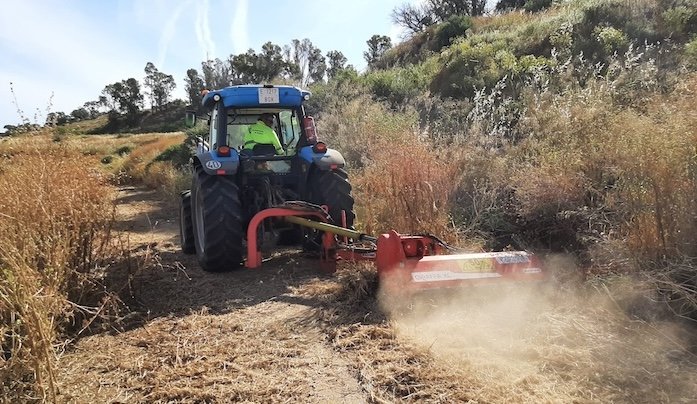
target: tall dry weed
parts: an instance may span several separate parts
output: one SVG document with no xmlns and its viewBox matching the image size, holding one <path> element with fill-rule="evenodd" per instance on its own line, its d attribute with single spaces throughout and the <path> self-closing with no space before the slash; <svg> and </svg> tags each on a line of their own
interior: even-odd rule
<svg viewBox="0 0 697 404">
<path fill-rule="evenodd" d="M 368 233 L 381 233 L 394 229 L 400 232 L 413 234 L 424 233 L 431 233 L 450 241 L 455 241 L 456 236 L 449 216 L 451 197 L 456 186 L 454 179 L 456 165 L 451 163 L 412 133 L 405 133 L 402 138 L 383 145 L 373 157 L 353 181 L 355 188 L 355 195 L 358 202 L 357 214 Z"/>
<path fill-rule="evenodd" d="M 70 328 L 79 328 L 80 306 L 96 302 L 90 300 L 98 289 L 93 275 L 109 250 L 110 229 L 114 214 L 112 189 L 107 185 L 106 178 L 93 168 L 91 159 L 68 147 L 53 145 L 41 138 L 23 138 L 23 148 L 16 147 L 20 143 L 4 145 L 0 167 L 0 216 L 0 325 L 2 353 L 0 360 L 0 374 L 2 381 L 2 395 L 22 401 L 49 399 L 55 401 L 56 344 L 59 336 Z"/>
</svg>

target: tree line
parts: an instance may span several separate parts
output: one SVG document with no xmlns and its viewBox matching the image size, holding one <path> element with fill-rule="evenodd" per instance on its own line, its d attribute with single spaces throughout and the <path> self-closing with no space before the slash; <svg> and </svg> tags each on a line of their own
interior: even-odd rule
<svg viewBox="0 0 697 404">
<path fill-rule="evenodd" d="M 196 107 L 200 103 L 201 91 L 205 89 L 217 89 L 239 84 L 281 82 L 306 87 L 314 83 L 330 81 L 342 73 L 351 72 L 357 74 L 356 68 L 350 64 L 344 54 L 338 50 L 331 50 L 325 53 L 312 43 L 310 39 L 293 39 L 290 44 L 282 46 L 269 42 L 263 44 L 260 51 L 250 49 L 246 52 L 223 59 L 217 58 L 201 62 L 201 68 L 188 68 L 184 81 L 188 104 Z M 132 125 L 136 123 L 147 101 L 151 111 L 160 111 L 173 101 L 173 93 L 176 88 L 176 83 L 173 76 L 160 71 L 152 62 L 148 62 L 144 69 L 145 76 L 142 82 L 135 78 L 130 78 L 106 85 L 97 99 L 86 102 L 83 106 L 67 114 L 63 112 L 53 112 L 48 114 L 46 124 L 51 125 L 60 125 L 70 122 L 94 118 L 105 113 L 109 115 L 110 120 L 123 120 L 127 124 Z M 373 35 L 367 42 L 368 50 L 363 54 L 369 67 L 387 51 L 392 45 L 390 38 L 382 35 Z"/>
<path fill-rule="evenodd" d="M 347 59 L 340 50 L 331 50 L 324 53 L 307 38 L 291 40 L 290 44 L 282 46 L 267 41 L 258 52 L 253 49 L 224 59 L 217 58 L 201 62 L 201 68 L 188 68 L 184 81 L 187 103 L 195 106 L 199 105 L 201 90 L 214 89 L 240 84 L 272 82 L 281 82 L 306 87 L 314 83 L 326 82 L 346 73 L 358 73 L 353 65 L 347 64 Z M 47 115 L 47 124 L 60 125 L 69 122 L 93 118 L 104 113 L 109 114 L 110 120 L 122 119 L 129 125 L 135 124 L 147 100 L 152 111 L 161 110 L 172 101 L 172 95 L 176 85 L 174 77 L 159 70 L 152 62 L 148 62 L 144 69 L 145 76 L 141 82 L 133 77 L 106 85 L 97 99 L 89 101 L 69 114 L 54 112 Z M 422 32 L 429 27 L 447 21 L 455 16 L 478 16 L 485 12 L 486 0 L 427 0 L 417 5 L 406 3 L 395 8 L 392 13 L 392 21 L 407 30 L 407 35 Z M 368 71 L 381 67 L 376 63 L 393 45 L 390 37 L 383 35 L 374 35 L 366 41 L 368 48 L 363 54 Z M 505 10 L 519 8 L 543 8 L 551 4 L 552 0 L 498 0 L 496 10 Z"/>
</svg>

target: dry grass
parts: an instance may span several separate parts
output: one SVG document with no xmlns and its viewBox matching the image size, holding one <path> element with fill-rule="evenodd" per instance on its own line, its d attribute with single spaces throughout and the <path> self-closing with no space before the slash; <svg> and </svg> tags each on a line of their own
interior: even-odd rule
<svg viewBox="0 0 697 404">
<path fill-rule="evenodd" d="M 375 158 L 367 163 L 364 169 L 352 180 L 355 187 L 355 197 L 358 202 L 357 215 L 368 234 L 379 234 L 394 229 L 408 234 L 431 233 L 453 242 L 457 238 L 448 214 L 452 195 L 458 184 L 453 180 L 457 165 L 440 155 L 424 142 L 417 140 L 415 135 L 407 132 L 403 136 L 381 146 L 379 150 L 389 150 L 389 153 L 376 153 Z"/>
<path fill-rule="evenodd" d="M 170 196 L 177 195 L 180 190 L 188 187 L 189 176 L 173 167 L 169 161 L 154 161 L 158 156 L 172 146 L 180 145 L 185 140 L 185 135 L 181 133 L 149 133 L 134 135 L 104 135 L 74 136 L 63 139 L 61 142 L 81 150 L 83 154 L 93 156 L 95 165 L 101 165 L 105 170 L 113 175 L 113 181 L 118 184 L 143 184 L 150 188 L 159 190 Z"/>
<path fill-rule="evenodd" d="M 641 110 L 613 106 L 607 85 L 590 86 L 582 93 L 554 97 L 530 109 L 525 124 L 534 134 L 511 156 L 521 162 L 514 166 L 517 173 L 514 177 L 521 214 L 528 217 L 541 212 L 549 213 L 579 210 L 583 205 L 598 217 L 591 217 L 594 226 L 608 224 L 605 236 L 610 241 L 620 238 L 639 260 L 657 261 L 665 257 L 694 256 L 697 252 L 693 241 L 697 234 L 697 228 L 693 219 L 696 214 L 694 200 L 697 190 L 695 186 L 695 154 L 694 145 L 697 140 L 697 118 L 693 106 L 697 101 L 697 77 L 691 75 L 670 96 L 658 95 L 650 99 Z"/>
<path fill-rule="evenodd" d="M 51 144 L 47 137 L 32 136 L 1 144 L 0 187 L 5 190 L 0 196 L 0 266 L 2 273 L 0 280 L 0 314 L 2 318 L 3 356 L 1 362 L 3 396 L 25 399 L 55 399 L 55 344 L 64 330 L 84 327 L 79 322 L 88 312 L 81 311 L 81 305 L 92 304 L 108 305 L 108 301 L 94 302 L 93 297 L 100 294 L 99 287 L 94 281 L 94 273 L 109 254 L 110 227 L 113 220 L 112 190 L 107 184 L 107 178 L 94 168 L 91 159 L 66 146 Z"/>
<path fill-rule="evenodd" d="M 204 310 L 178 319 L 164 318 L 117 336 L 102 336 L 84 340 L 75 354 L 70 357 L 73 362 L 63 364 L 72 371 L 61 375 L 62 383 L 68 394 L 64 399 L 97 402 L 115 401 L 180 402 L 209 402 L 221 400 L 236 402 L 318 402 L 338 399 L 331 391 L 337 392 L 339 381 L 334 382 L 326 396 L 316 396 L 317 384 L 330 382 L 323 373 L 333 360 L 324 357 L 321 344 L 308 353 L 308 347 L 321 337 L 299 327 L 295 322 L 286 320 L 287 311 L 280 312 L 278 304 L 270 302 L 247 310 L 240 310 L 224 315 L 209 314 Z M 82 379 L 85 373 L 98 374 L 97 379 L 87 383 Z M 293 316 L 302 317 L 303 307 L 298 305 Z"/>
</svg>

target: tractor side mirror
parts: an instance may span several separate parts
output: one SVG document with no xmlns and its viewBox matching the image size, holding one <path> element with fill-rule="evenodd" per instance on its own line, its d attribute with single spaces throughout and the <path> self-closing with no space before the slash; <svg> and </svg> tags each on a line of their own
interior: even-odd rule
<svg viewBox="0 0 697 404">
<path fill-rule="evenodd" d="M 186 111 L 185 116 L 185 126 L 189 128 L 191 128 L 195 126 L 197 118 L 196 116 L 196 112 L 194 111 Z"/>
</svg>

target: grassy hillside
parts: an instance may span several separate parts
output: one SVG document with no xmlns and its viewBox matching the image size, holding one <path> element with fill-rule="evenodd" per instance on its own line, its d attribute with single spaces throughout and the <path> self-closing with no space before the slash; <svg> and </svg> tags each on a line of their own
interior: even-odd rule
<svg viewBox="0 0 697 404">
<path fill-rule="evenodd" d="M 692 258 L 697 254 L 697 207 L 694 202 L 697 195 L 697 117 L 692 106 L 697 104 L 697 3 L 693 0 L 667 1 L 588 0 L 562 3 L 537 14 L 519 12 L 450 22 L 433 27 L 391 50 L 382 60 L 382 68 L 360 75 L 346 75 L 327 84 L 314 87 L 313 112 L 319 115 L 320 133 L 347 156 L 357 185 L 356 190 L 363 225 L 376 231 L 407 226 L 410 231 L 433 231 L 489 248 L 523 248 L 572 253 L 585 269 L 585 275 L 631 273 L 657 281 L 666 293 L 656 297 L 670 300 L 680 315 L 696 318 L 695 294 L 696 272 Z M 444 46 L 443 31 L 453 34 Z M 442 27 L 458 23 L 463 30 Z"/>
</svg>

